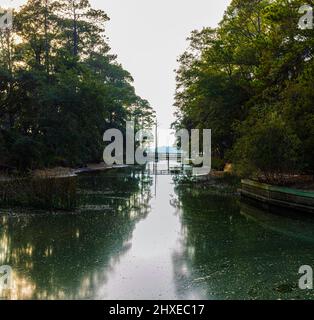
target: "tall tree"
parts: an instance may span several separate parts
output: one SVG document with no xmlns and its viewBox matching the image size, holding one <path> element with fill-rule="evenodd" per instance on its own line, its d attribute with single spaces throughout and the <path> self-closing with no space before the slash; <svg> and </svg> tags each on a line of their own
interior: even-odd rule
<svg viewBox="0 0 314 320">
<path fill-rule="evenodd" d="M 178 119 L 176 125 L 191 128 L 211 128 L 213 133 L 213 142 L 216 154 L 227 161 L 231 160 L 243 167 L 254 167 L 255 172 L 261 170 L 262 163 L 254 161 L 252 154 L 256 151 L 257 141 L 261 143 L 265 128 L 275 134 L 265 136 L 264 144 L 271 150 L 271 146 L 283 151 L 277 141 L 284 141 L 293 145 L 280 159 L 291 158 L 297 166 L 288 161 L 275 159 L 275 152 L 271 152 L 267 155 L 270 160 L 267 164 L 272 174 L 277 174 L 273 171 L 287 170 L 287 163 L 296 170 L 314 171 L 313 108 L 312 86 L 313 80 L 313 29 L 300 29 L 298 23 L 301 16 L 298 10 L 304 2 L 299 0 L 233 0 L 227 9 L 218 29 L 205 29 L 199 32 L 194 31 L 190 39 L 190 49 L 181 56 L 177 75 L 176 112 Z M 257 150 L 264 150 L 262 143 Z M 263 167 L 264 175 L 267 170 Z M 308 3 L 314 5 L 312 0 Z"/>
<path fill-rule="evenodd" d="M 63 0 L 59 1 L 45 0 L 30 0 L 15 13 L 15 24 L 13 30 L 5 34 L 0 34 L 0 126 L 1 162 L 9 163 L 24 169 L 54 165 L 82 165 L 88 162 L 101 160 L 104 147 L 102 137 L 105 130 L 110 127 L 123 128 L 126 121 L 136 117 L 138 123 L 150 124 L 154 114 L 147 101 L 142 99 L 136 95 L 131 75 L 118 64 L 115 56 L 111 54 L 105 34 L 105 22 L 109 19 L 103 11 L 93 9 L 88 0 Z"/>
</svg>

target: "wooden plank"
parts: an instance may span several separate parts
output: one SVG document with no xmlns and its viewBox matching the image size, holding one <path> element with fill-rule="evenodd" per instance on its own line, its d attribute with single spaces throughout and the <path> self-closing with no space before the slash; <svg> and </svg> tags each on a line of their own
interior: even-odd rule
<svg viewBox="0 0 314 320">
<path fill-rule="evenodd" d="M 274 186 L 250 180 L 242 180 L 242 187 L 241 192 L 242 196 L 252 198 L 261 202 L 295 210 L 314 213 L 314 192 L 308 192 L 300 190 Z"/>
</svg>

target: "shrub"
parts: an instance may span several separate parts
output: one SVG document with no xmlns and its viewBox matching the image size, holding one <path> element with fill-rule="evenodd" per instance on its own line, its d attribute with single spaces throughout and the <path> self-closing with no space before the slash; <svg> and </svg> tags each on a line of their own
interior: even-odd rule
<svg viewBox="0 0 314 320">
<path fill-rule="evenodd" d="M 237 171 L 241 174 L 245 176 L 251 175 L 255 176 L 259 179 L 270 183 L 275 182 L 283 185 L 287 176 L 294 174 L 299 170 L 299 164 L 301 157 L 301 142 L 295 133 L 289 127 L 280 116 L 275 113 L 269 113 L 266 117 L 257 119 L 253 126 L 247 127 L 248 123 L 241 127 L 242 135 L 236 143 L 233 152 L 233 157 L 235 161 Z"/>
</svg>

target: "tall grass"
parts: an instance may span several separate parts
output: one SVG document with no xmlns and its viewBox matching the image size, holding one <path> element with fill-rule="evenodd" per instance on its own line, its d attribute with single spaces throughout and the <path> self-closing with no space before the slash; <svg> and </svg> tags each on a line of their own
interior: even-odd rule
<svg viewBox="0 0 314 320">
<path fill-rule="evenodd" d="M 4 180 L 0 181 L 0 204 L 7 206 L 17 206 L 28 207 L 47 210 L 64 210 L 69 211 L 75 209 L 77 204 L 76 190 L 77 188 L 77 180 L 76 176 L 62 177 L 50 177 L 10 177 Z"/>
</svg>

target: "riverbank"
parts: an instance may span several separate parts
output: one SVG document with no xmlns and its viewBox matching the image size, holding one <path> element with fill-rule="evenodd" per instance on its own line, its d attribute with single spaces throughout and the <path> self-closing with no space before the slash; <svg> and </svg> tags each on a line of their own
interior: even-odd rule
<svg viewBox="0 0 314 320">
<path fill-rule="evenodd" d="M 121 166 L 107 166 L 103 163 L 97 164 L 90 164 L 83 168 L 77 168 L 59 167 L 36 170 L 24 174 L 14 173 L 10 174 L 4 173 L 0 175 L 0 202 L 1 206 L 6 207 L 17 206 L 27 208 L 41 209 L 51 211 L 57 210 L 68 211 L 72 211 L 76 209 L 77 205 L 77 175 L 87 173 L 100 172 L 117 168 L 121 168 Z"/>
<path fill-rule="evenodd" d="M 221 171 L 216 171 L 212 170 L 210 174 L 202 176 L 194 177 L 179 176 L 176 179 L 180 186 L 185 186 L 183 187 L 189 186 L 196 190 L 200 191 L 201 190 L 208 191 L 214 194 L 226 194 L 238 196 L 240 195 L 239 190 L 241 183 L 241 178 L 237 176 L 227 172 Z"/>
<path fill-rule="evenodd" d="M 229 171 L 218 171 L 212 170 L 210 174 L 199 177 L 185 178 L 179 178 L 180 184 L 184 187 L 191 187 L 197 191 L 208 191 L 214 194 L 226 194 L 240 196 L 244 199 L 254 201 L 256 206 L 262 207 L 268 211 L 276 211 L 284 209 L 285 212 L 314 213 L 314 180 L 312 175 L 300 175 L 284 176 L 284 185 L 269 184 L 255 180 L 243 179 L 237 175 Z"/>
<path fill-rule="evenodd" d="M 35 170 L 32 174 L 36 177 L 48 177 L 71 176 L 84 173 L 88 173 L 99 172 L 116 168 L 116 166 L 109 166 L 104 163 L 91 163 L 93 164 L 88 164 L 84 167 L 75 168 L 65 167 L 58 167 L 39 170 Z"/>
<path fill-rule="evenodd" d="M 96 163 L 88 164 L 84 167 L 75 168 L 67 167 L 58 167 L 39 169 L 33 170 L 22 174 L 15 170 L 14 170 L 9 173 L 3 169 L 2 173 L 0 170 L 0 181 L 4 181 L 13 180 L 17 177 L 22 177 L 20 176 L 27 177 L 42 178 L 71 177 L 80 174 L 84 173 L 88 173 L 99 172 L 107 170 L 123 168 L 128 166 L 119 165 L 115 165 L 109 166 L 102 162 L 103 163 Z"/>
</svg>

